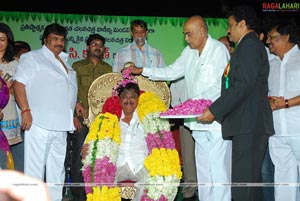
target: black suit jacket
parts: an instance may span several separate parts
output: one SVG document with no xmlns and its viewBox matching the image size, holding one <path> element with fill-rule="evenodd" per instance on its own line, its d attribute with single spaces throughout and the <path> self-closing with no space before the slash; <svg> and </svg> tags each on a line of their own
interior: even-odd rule
<svg viewBox="0 0 300 201">
<path fill-rule="evenodd" d="M 268 97 L 268 86 L 269 64 L 265 48 L 254 32 L 250 32 L 244 36 L 234 51 L 230 61 L 230 70 L 228 75 L 229 81 L 229 87 L 225 89 L 225 76 L 222 77 L 222 83 L 221 96 L 214 102 L 210 108 L 210 110 L 214 115 L 217 121 L 221 122 L 222 128 L 222 134 L 224 139 L 228 139 L 232 136 L 243 134 L 271 135 L 274 134 L 272 111 L 269 104 Z"/>
</svg>

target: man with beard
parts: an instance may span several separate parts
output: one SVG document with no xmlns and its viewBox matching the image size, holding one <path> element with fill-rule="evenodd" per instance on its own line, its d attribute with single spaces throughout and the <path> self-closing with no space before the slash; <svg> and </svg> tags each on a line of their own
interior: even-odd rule
<svg viewBox="0 0 300 201">
<path fill-rule="evenodd" d="M 141 20 L 135 20 L 131 22 L 130 31 L 133 41 L 125 47 L 121 48 L 118 50 L 114 59 L 113 70 L 115 72 L 120 72 L 123 68 L 124 64 L 129 61 L 134 63 L 137 66 L 142 66 L 153 67 L 151 66 L 160 67 L 165 67 L 165 65 L 162 54 L 160 51 L 150 46 L 147 42 L 147 36 L 148 32 L 147 23 Z"/>
<path fill-rule="evenodd" d="M 88 38 L 86 43 L 88 53 L 87 58 L 74 62 L 72 66 L 76 72 L 77 76 L 78 89 L 78 93 L 76 107 L 76 113 L 74 119 L 74 124 L 77 131 L 73 134 L 68 134 L 68 140 L 67 155 L 65 163 L 66 168 L 70 167 L 69 168 L 70 178 L 72 183 L 83 183 L 83 179 L 82 175 L 81 170 L 82 165 L 80 152 L 85 139 L 87 134 L 89 130 L 87 126 L 82 123 L 87 116 L 88 106 L 88 93 L 90 86 L 95 79 L 104 74 L 112 72 L 112 66 L 102 60 L 105 49 L 105 38 L 98 34 L 91 34 Z M 85 201 L 86 197 L 84 187 L 75 187 L 70 189 L 75 201 L 76 200 Z"/>
</svg>

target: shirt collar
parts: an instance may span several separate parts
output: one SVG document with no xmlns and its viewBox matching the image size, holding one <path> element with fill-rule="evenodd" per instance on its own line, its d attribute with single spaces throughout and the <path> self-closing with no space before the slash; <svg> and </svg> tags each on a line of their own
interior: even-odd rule
<svg viewBox="0 0 300 201">
<path fill-rule="evenodd" d="M 295 44 L 289 51 L 284 54 L 283 60 L 289 57 L 299 56 L 297 55 L 298 51 L 300 51 L 297 45 Z M 269 61 L 273 60 L 274 59 L 280 60 L 280 61 L 282 60 L 278 57 L 280 56 L 274 55 L 270 58 L 269 57 Z"/>
<path fill-rule="evenodd" d="M 55 56 L 54 53 L 44 44 L 42 47 L 42 49 L 43 53 L 52 59 L 53 58 L 54 60 Z M 62 51 L 59 55 L 59 56 L 63 61 L 67 62 L 69 55 L 67 53 L 63 52 Z"/>
<path fill-rule="evenodd" d="M 130 121 L 130 125 L 134 125 L 138 123 L 140 123 L 139 118 L 137 112 L 137 107 L 134 112 L 131 120 Z M 124 111 L 122 110 L 121 118 L 119 119 L 123 119 L 125 115 L 124 116 Z"/>
</svg>

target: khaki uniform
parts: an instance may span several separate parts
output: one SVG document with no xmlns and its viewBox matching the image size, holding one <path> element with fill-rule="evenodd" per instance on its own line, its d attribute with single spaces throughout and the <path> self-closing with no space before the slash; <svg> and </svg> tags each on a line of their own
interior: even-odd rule
<svg viewBox="0 0 300 201">
<path fill-rule="evenodd" d="M 77 101 L 81 103 L 84 107 L 87 112 L 88 110 L 88 102 L 87 98 L 89 89 L 93 81 L 100 76 L 104 74 L 112 72 L 112 66 L 106 62 L 102 61 L 95 65 L 94 64 L 91 60 L 87 58 L 76 62 L 72 65 L 73 69 L 75 70 L 77 74 L 78 90 L 78 94 Z"/>
</svg>

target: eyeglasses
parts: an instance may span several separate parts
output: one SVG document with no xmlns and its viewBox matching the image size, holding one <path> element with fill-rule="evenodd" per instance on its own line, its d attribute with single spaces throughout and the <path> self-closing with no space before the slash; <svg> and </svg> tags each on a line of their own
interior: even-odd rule
<svg viewBox="0 0 300 201">
<path fill-rule="evenodd" d="M 90 46 L 94 47 L 99 46 L 97 47 L 103 48 L 105 46 L 101 43 L 92 42 L 91 44 L 90 42 Z"/>
</svg>

